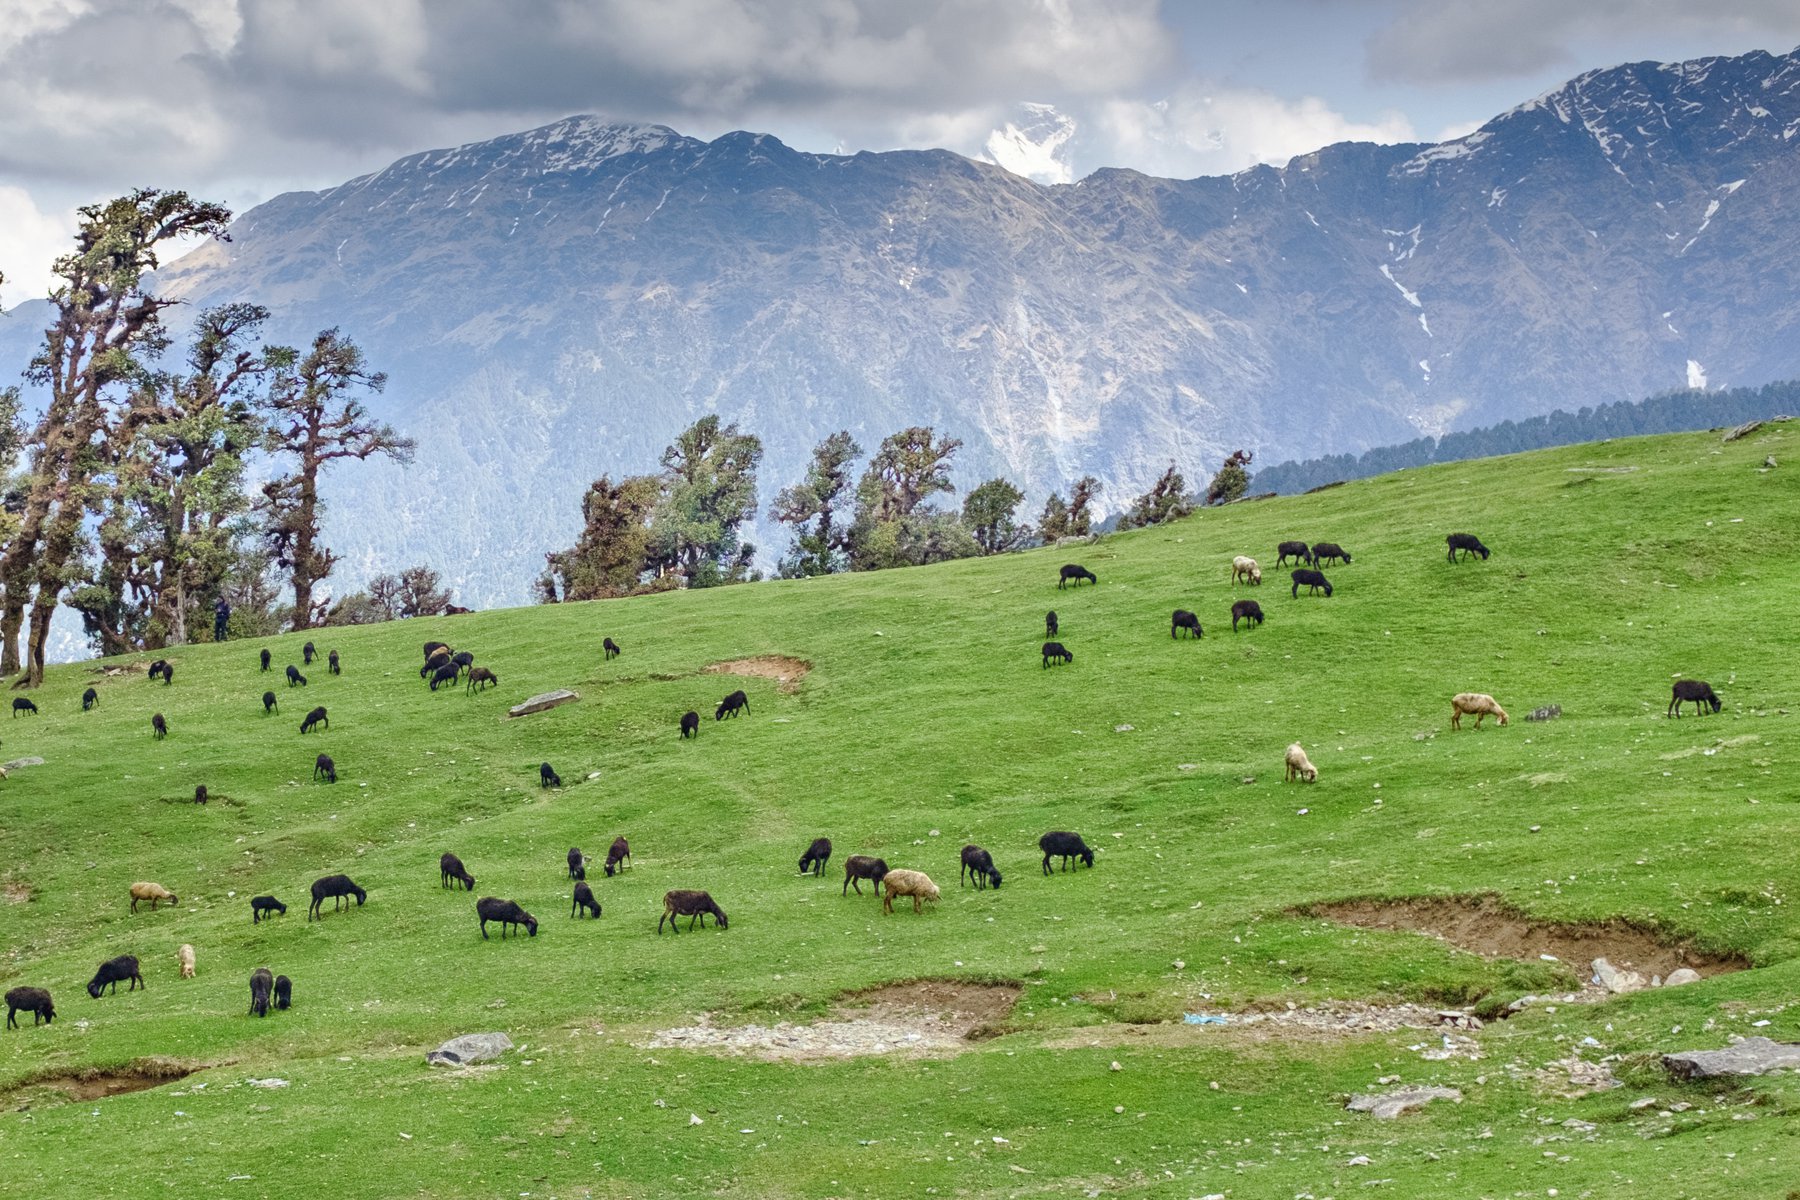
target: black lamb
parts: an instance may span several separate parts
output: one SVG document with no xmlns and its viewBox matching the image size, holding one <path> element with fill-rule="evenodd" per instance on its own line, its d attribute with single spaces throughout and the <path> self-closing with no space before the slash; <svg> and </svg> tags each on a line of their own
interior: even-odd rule
<svg viewBox="0 0 1800 1200">
<path fill-rule="evenodd" d="M 307 681 L 304 675 L 291 663 L 285 670 L 288 687 L 299 686 L 307 686 Z"/>
<path fill-rule="evenodd" d="M 316 781 L 322 778 L 328 783 L 335 784 L 337 780 L 334 761 L 328 754 L 321 754 L 316 757 L 313 773 L 313 777 Z"/>
<path fill-rule="evenodd" d="M 581 851 L 577 848 L 571 847 L 567 855 L 568 877 L 572 880 L 585 880 L 585 861 Z"/>
<path fill-rule="evenodd" d="M 303 646 L 303 661 L 304 665 L 310 665 L 316 656 L 316 650 L 313 642 L 307 641 Z"/>
<path fill-rule="evenodd" d="M 445 852 L 440 859 L 440 886 L 453 888 L 458 881 L 466 891 L 472 891 L 475 883 L 473 876 L 468 873 L 459 857 L 453 853 Z"/>
<path fill-rule="evenodd" d="M 1053 639 L 1057 636 L 1059 629 L 1058 614 L 1052 609 L 1046 613 L 1045 623 L 1046 631 L 1046 638 Z"/>
<path fill-rule="evenodd" d="M 301 734 L 305 735 L 321 725 L 328 729 L 330 724 L 326 707 L 319 706 L 310 711 L 300 727 Z"/>
<path fill-rule="evenodd" d="M 691 737 L 697 738 L 697 733 L 700 721 L 699 714 L 695 711 L 690 710 L 683 715 L 680 720 L 680 737 L 684 739 Z"/>
<path fill-rule="evenodd" d="M 341 675 L 341 664 L 339 652 L 333 648 L 328 655 L 328 673 L 335 675 Z"/>
<path fill-rule="evenodd" d="M 592 892 L 589 884 L 585 882 L 577 882 L 573 890 L 572 899 L 571 918 L 590 915 L 597 918 L 602 915 L 602 908 Z"/>
<path fill-rule="evenodd" d="M 738 690 L 726 696 L 720 703 L 715 712 L 715 721 L 720 720 L 728 716 L 735 717 L 740 711 L 749 712 L 747 696 L 744 691 Z"/>
<path fill-rule="evenodd" d="M 822 876 L 823 869 L 832 854 L 832 843 L 829 838 L 821 837 L 813 840 L 799 860 L 799 871 L 803 875 L 810 871 L 817 877 Z"/>
<path fill-rule="evenodd" d="M 629 864 L 631 856 L 631 852 L 628 840 L 622 834 L 611 843 L 604 866 L 604 875 L 609 878 Z"/>
<path fill-rule="evenodd" d="M 273 975 L 266 967 L 258 967 L 250 976 L 250 987 L 251 997 L 249 1015 L 261 1018 L 266 1017 L 269 1008 L 273 986 Z"/>
<path fill-rule="evenodd" d="M 270 669 L 272 658 L 271 651 L 267 648 L 260 650 L 260 668 L 262 672 L 266 672 Z"/>
<path fill-rule="evenodd" d="M 603 638 L 603 650 L 605 659 L 609 661 L 621 653 L 619 646 L 609 637 Z"/>
<path fill-rule="evenodd" d="M 994 864 L 990 852 L 977 845 L 971 844 L 963 847 L 961 853 L 961 869 L 959 873 L 959 886 L 964 886 L 964 877 L 973 877 L 979 891 L 991 886 L 995 888 L 1000 887 L 1002 880 L 1001 874 Z"/>
<path fill-rule="evenodd" d="M 90 686 L 84 692 L 82 698 L 82 708 L 84 712 L 90 710 L 98 704 L 98 694 L 95 688 Z"/>
<path fill-rule="evenodd" d="M 450 661 L 439 667 L 432 673 L 430 680 L 430 690 L 435 692 L 441 684 L 453 686 L 460 678 L 461 666 L 454 661 Z"/>
<path fill-rule="evenodd" d="M 563 787 L 560 777 L 549 762 L 542 762 L 540 766 L 540 788 Z"/>
<path fill-rule="evenodd" d="M 1190 637 L 1203 638 L 1203 630 L 1196 614 L 1186 610 L 1178 610 L 1173 611 L 1171 626 L 1171 637 L 1175 639 L 1180 631 L 1186 630 Z"/>
<path fill-rule="evenodd" d="M 284 915 L 288 907 L 271 894 L 252 898 L 250 903 L 253 911 L 253 924 L 259 924 L 262 919 L 278 914 Z"/>
<path fill-rule="evenodd" d="M 1051 874 L 1051 858 L 1061 857 L 1063 870 L 1069 869 L 1071 859 L 1079 858 L 1090 869 L 1094 864 L 1094 853 L 1077 833 L 1062 831 L 1053 831 L 1041 836 L 1038 844 L 1043 853 L 1042 869 L 1045 875 Z"/>
<path fill-rule="evenodd" d="M 158 741 L 167 736 L 168 728 L 166 719 L 162 713 L 155 713 L 152 717 L 153 735 Z"/>
<path fill-rule="evenodd" d="M 265 712 L 265 716 L 278 711 L 278 702 L 276 694 L 271 691 L 266 691 L 263 695 L 263 703 Z"/>
<path fill-rule="evenodd" d="M 274 982 L 274 1005 L 277 1009 L 286 1010 L 291 1007 L 292 983 L 288 976 L 282 975 L 277 975 Z"/>
</svg>

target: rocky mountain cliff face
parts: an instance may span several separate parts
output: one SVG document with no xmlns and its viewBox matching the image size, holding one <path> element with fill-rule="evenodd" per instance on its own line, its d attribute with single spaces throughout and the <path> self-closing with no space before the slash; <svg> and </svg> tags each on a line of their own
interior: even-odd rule
<svg viewBox="0 0 1800 1200">
<path fill-rule="evenodd" d="M 661 127 L 613 125 L 585 116 L 489 142 L 419 154 L 325 192 L 283 195 L 241 216 L 228 243 L 205 246 L 163 272 L 160 287 L 199 306 L 251 298 L 276 310 L 278 336 L 300 343 L 320 327 L 342 326 L 392 378 L 376 409 L 420 441 L 416 466 L 347 468 L 330 490 L 332 543 L 350 552 L 338 582 L 424 560 L 458 582 L 464 602 L 520 601 L 546 550 L 572 541 L 581 491 L 597 474 L 649 471 L 672 433 L 711 410 L 764 437 L 764 497 L 793 479 L 819 437 L 847 426 L 868 449 L 894 428 L 928 422 L 965 439 L 958 487 L 1004 472 L 1027 489 L 1030 504 L 1085 472 L 1099 475 L 1115 508 L 1174 460 L 1198 486 L 1231 448 L 1256 450 L 1259 461 L 1355 450 L 1447 429 L 1695 384 L 1751 384 L 1800 374 L 1800 233 L 1790 198 L 1800 192 L 1800 51 L 1594 71 L 1443 146 L 1345 144 L 1231 177 L 1174 181 L 1114 169 L 1050 188 L 944 151 L 809 155 L 750 132 L 703 143 Z M 785 539 L 758 538 L 771 560 Z"/>
</svg>

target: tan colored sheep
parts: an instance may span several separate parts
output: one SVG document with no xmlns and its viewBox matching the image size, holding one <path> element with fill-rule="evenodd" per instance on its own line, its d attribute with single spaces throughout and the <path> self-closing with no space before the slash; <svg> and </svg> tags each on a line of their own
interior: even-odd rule
<svg viewBox="0 0 1800 1200">
<path fill-rule="evenodd" d="M 1259 564 L 1252 558 L 1242 555 L 1234 557 L 1232 580 L 1234 584 L 1242 580 L 1254 585 L 1260 585 L 1262 578 Z"/>
<path fill-rule="evenodd" d="M 183 944 L 178 948 L 177 955 L 180 977 L 185 979 L 195 977 L 195 950 L 191 944 Z"/>
<path fill-rule="evenodd" d="M 1452 711 L 1451 726 L 1453 730 L 1459 729 L 1462 715 L 1472 715 L 1476 716 L 1475 727 L 1480 729 L 1482 718 L 1489 714 L 1496 715 L 1499 726 L 1505 726 L 1509 723 L 1507 714 L 1491 695 L 1479 693 L 1459 693 L 1452 698 Z"/>
<path fill-rule="evenodd" d="M 1316 767 L 1311 763 L 1300 743 L 1295 742 L 1287 748 L 1285 758 L 1286 770 L 1284 782 L 1291 782 L 1297 778 L 1308 783 L 1316 782 L 1318 774 Z"/>
<path fill-rule="evenodd" d="M 921 902 L 927 900 L 936 903 L 940 897 L 939 888 L 921 871 L 899 869 L 888 871 L 882 882 L 884 893 L 884 912 L 892 914 L 894 896 L 911 896 L 916 912 L 922 912 Z"/>
<path fill-rule="evenodd" d="M 135 914 L 139 901 L 149 901 L 154 911 L 162 901 L 167 901 L 178 907 L 179 900 L 176 895 L 157 883 L 141 881 L 133 883 L 130 887 L 131 904 L 129 909 Z"/>
</svg>

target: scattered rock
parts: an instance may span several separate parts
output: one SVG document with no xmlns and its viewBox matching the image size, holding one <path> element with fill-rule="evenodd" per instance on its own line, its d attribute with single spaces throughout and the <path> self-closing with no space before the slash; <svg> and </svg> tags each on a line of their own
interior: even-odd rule
<svg viewBox="0 0 1800 1200">
<path fill-rule="evenodd" d="M 289 1087 L 289 1080 L 273 1077 L 268 1078 L 250 1078 L 246 1080 L 247 1085 L 255 1088 L 266 1089 L 277 1089 Z"/>
<path fill-rule="evenodd" d="M 1114 732 L 1121 733 L 1134 731 L 1135 727 L 1130 724 L 1119 724 L 1114 727 Z"/>
<path fill-rule="evenodd" d="M 0 765 L 0 769 L 8 772 L 26 767 L 45 765 L 45 759 L 35 756 L 27 756 L 4 763 L 6 764 Z"/>
<path fill-rule="evenodd" d="M 1432 1086 L 1412 1086 L 1377 1095 L 1370 1094 L 1354 1096 L 1346 1107 L 1348 1111 L 1369 1113 L 1378 1119 L 1394 1119 L 1412 1109 L 1419 1108 L 1432 1101 L 1442 1099 L 1460 1103 L 1462 1095 L 1458 1089 Z"/>
<path fill-rule="evenodd" d="M 1773 1070 L 1800 1069 L 1800 1044 L 1778 1043 L 1764 1037 L 1758 1036 L 1744 1039 L 1731 1046 L 1719 1050 L 1678 1052 L 1662 1056 L 1664 1067 L 1675 1077 L 1688 1080 L 1724 1077 L 1759 1076 Z"/>
<path fill-rule="evenodd" d="M 1763 466 L 1764 469 L 1772 469 L 1777 467 L 1777 461 L 1773 455 L 1769 455 L 1765 459 Z"/>
<path fill-rule="evenodd" d="M 1531 722 L 1540 722 L 1553 720 L 1559 718 L 1562 713 L 1560 705 L 1552 704 L 1536 708 L 1526 715 L 1525 720 Z"/>
<path fill-rule="evenodd" d="M 1700 981 L 1703 977 L 1693 969 L 1684 967 L 1673 970 L 1663 982 L 1663 986 L 1668 987 L 1679 986 Z"/>
<path fill-rule="evenodd" d="M 1759 420 L 1745 423 L 1735 427 L 1728 431 L 1723 435 L 1722 441 L 1726 443 L 1732 442 L 1747 436 L 1761 427 L 1763 422 Z"/>
<path fill-rule="evenodd" d="M 1612 994 L 1623 994 L 1642 990 L 1650 986 L 1650 980 L 1640 972 L 1615 968 L 1605 957 L 1593 959 L 1592 968 L 1594 981 Z"/>
<path fill-rule="evenodd" d="M 509 716 L 516 717 L 536 713 L 579 700 L 579 693 L 566 689 L 558 689 L 553 691 L 536 695 L 524 702 L 509 709 Z"/>
<path fill-rule="evenodd" d="M 426 1062 L 431 1065 L 466 1065 L 491 1060 L 513 1047 L 513 1042 L 506 1034 L 496 1032 L 462 1035 L 446 1042 L 436 1049 L 427 1053 Z"/>
</svg>

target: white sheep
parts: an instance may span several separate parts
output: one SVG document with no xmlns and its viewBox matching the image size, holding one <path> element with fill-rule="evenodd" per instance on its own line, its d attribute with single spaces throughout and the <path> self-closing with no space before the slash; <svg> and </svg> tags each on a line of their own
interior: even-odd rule
<svg viewBox="0 0 1800 1200">
<path fill-rule="evenodd" d="M 1318 775 L 1317 769 L 1310 761 L 1300 743 L 1289 744 L 1285 756 L 1286 770 L 1284 782 L 1291 782 L 1297 778 L 1308 783 L 1316 782 Z"/>
<path fill-rule="evenodd" d="M 882 882 L 884 893 L 884 911 L 891 914 L 893 910 L 893 900 L 896 895 L 909 896 L 913 899 L 915 912 L 922 912 L 921 902 L 925 900 L 936 902 L 940 899 L 939 888 L 921 871 L 899 869 L 888 871 Z"/>
<path fill-rule="evenodd" d="M 130 887 L 131 904 L 129 909 L 135 914 L 139 901 L 150 901 L 154 912 L 162 901 L 167 901 L 178 907 L 179 901 L 178 897 L 160 884 L 152 882 L 141 881 L 133 883 Z"/>
<path fill-rule="evenodd" d="M 191 944 L 183 944 L 178 948 L 177 955 L 180 977 L 186 979 L 195 977 L 195 950 Z"/>
<path fill-rule="evenodd" d="M 1254 585 L 1260 585 L 1262 578 L 1259 564 L 1252 558 L 1240 555 L 1234 557 L 1232 579 L 1234 584 L 1241 580 L 1245 580 Z"/>
<path fill-rule="evenodd" d="M 1459 729 L 1462 715 L 1472 715 L 1476 717 L 1475 727 L 1479 729 L 1484 715 L 1495 715 L 1500 726 L 1508 725 L 1508 717 L 1504 709 L 1488 694 L 1466 692 L 1455 695 L 1452 699 L 1451 729 Z"/>
</svg>

